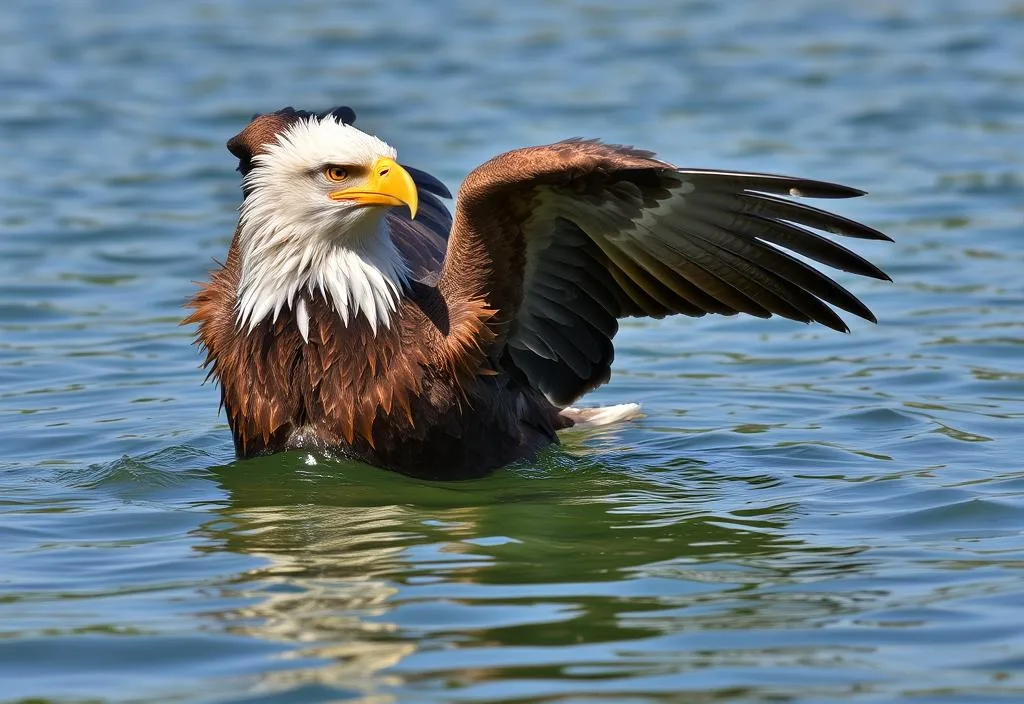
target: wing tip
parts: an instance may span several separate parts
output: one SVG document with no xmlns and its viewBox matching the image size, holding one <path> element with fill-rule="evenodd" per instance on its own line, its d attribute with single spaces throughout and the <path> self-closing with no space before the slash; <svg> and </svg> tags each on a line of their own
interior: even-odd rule
<svg viewBox="0 0 1024 704">
<path fill-rule="evenodd" d="M 802 197 L 822 199 L 844 199 L 864 196 L 869 193 L 861 189 L 830 182 L 805 179 L 794 179 L 788 190 L 788 195 L 792 197 Z"/>
<path fill-rule="evenodd" d="M 877 325 L 879 323 L 875 313 L 865 306 L 860 309 L 853 311 L 846 311 L 869 323 Z M 842 322 L 842 328 L 832 328 L 842 333 L 851 333 L 851 329 L 845 320 L 840 319 Z"/>
</svg>

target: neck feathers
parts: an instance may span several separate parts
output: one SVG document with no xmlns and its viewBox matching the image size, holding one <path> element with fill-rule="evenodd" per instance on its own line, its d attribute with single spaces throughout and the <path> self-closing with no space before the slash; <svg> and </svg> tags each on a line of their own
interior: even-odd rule
<svg viewBox="0 0 1024 704">
<path fill-rule="evenodd" d="M 309 321 L 305 296 L 321 295 L 333 308 L 346 326 L 360 315 L 364 316 L 375 334 L 379 327 L 389 327 L 409 278 L 409 272 L 403 258 L 393 243 L 385 217 L 363 217 L 349 222 L 342 232 L 336 231 L 337 224 L 318 233 L 315 226 L 298 227 L 274 222 L 273 211 L 265 215 L 259 203 L 251 204 L 247 200 L 242 209 L 240 240 L 242 259 L 237 298 L 237 323 L 250 331 L 268 316 L 275 322 L 284 307 L 292 309 L 302 338 L 309 342 Z"/>
</svg>

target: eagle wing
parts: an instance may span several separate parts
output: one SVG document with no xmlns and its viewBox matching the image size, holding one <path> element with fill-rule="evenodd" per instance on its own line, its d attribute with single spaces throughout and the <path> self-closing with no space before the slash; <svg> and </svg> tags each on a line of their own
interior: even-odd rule
<svg viewBox="0 0 1024 704">
<path fill-rule="evenodd" d="M 613 354 L 612 340 L 621 317 L 746 313 L 765 318 L 775 315 L 845 331 L 849 330 L 830 305 L 874 322 L 873 313 L 849 291 L 790 252 L 847 272 L 880 279 L 889 277 L 866 259 L 814 231 L 872 240 L 890 240 L 883 233 L 843 217 L 780 197 L 843 198 L 863 195 L 862 191 L 831 183 L 769 174 L 679 168 L 653 158 L 652 153 L 593 141 L 573 140 L 504 153 L 474 170 L 461 185 L 446 258 L 436 287 L 449 302 L 479 299 L 493 312 L 485 354 L 493 361 L 515 367 L 554 403 L 563 406 L 608 380 Z"/>
<path fill-rule="evenodd" d="M 403 257 L 413 279 L 430 284 L 436 283 L 447 245 L 447 238 L 451 228 L 451 215 L 440 199 L 451 199 L 451 194 L 442 182 L 428 173 L 403 164 L 417 186 L 419 205 L 418 215 L 414 221 L 405 210 L 391 209 L 387 215 L 390 236 Z"/>
</svg>

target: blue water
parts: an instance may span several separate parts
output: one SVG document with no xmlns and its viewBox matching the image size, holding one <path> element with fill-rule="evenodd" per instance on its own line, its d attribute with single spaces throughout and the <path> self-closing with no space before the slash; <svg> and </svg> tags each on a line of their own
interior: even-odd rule
<svg viewBox="0 0 1024 704">
<path fill-rule="evenodd" d="M 7 0 L 0 5 L 0 524 L 0 699 L 7 701 L 382 702 L 1022 701 L 1024 689 L 1024 5 L 1010 1 L 567 2 L 417 3 Z M 470 169 L 501 150 L 579 135 L 637 144 L 681 165 L 783 172 L 847 183 L 873 195 L 833 206 L 894 236 L 896 243 L 853 243 L 894 277 L 894 284 L 836 275 L 878 313 L 879 326 L 853 320 L 849 336 L 784 321 L 735 317 L 625 322 L 618 338 L 613 381 L 587 399 L 594 404 L 641 401 L 646 418 L 600 432 L 567 434 L 563 447 L 483 480 L 441 485 L 299 454 L 235 462 L 215 387 L 204 385 L 181 305 L 229 243 L 240 196 L 234 161 L 222 146 L 255 113 L 290 105 L 314 109 L 351 104 L 361 125 L 397 145 L 404 162 L 432 171 L 454 188 Z"/>
</svg>

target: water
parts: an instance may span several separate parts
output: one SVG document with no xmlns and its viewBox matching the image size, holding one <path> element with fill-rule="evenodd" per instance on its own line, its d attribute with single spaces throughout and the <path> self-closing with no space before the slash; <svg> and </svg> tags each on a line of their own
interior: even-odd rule
<svg viewBox="0 0 1024 704">
<path fill-rule="evenodd" d="M 1024 694 L 1024 473 L 1020 462 L 1024 421 L 1024 7 L 1018 2 L 636 2 L 397 3 L 6 0 L 0 14 L 0 412 L 4 429 L 0 463 L 0 697 L 7 700 L 308 702 L 875 701 L 956 702 L 1019 701 Z M 643 402 L 646 419 L 596 433 L 576 434 L 535 462 L 473 482 L 438 484 L 296 454 L 237 463 L 213 387 L 204 385 L 180 305 L 227 245 L 239 197 L 233 161 L 222 145 L 253 113 L 288 105 L 320 109 L 340 103 L 356 107 L 360 124 L 397 144 L 404 159 L 456 185 L 469 169 L 501 150 L 582 134 L 644 146 L 685 165 L 769 170 L 834 180 L 872 190 L 872 197 L 835 206 L 895 236 L 896 244 L 854 243 L 894 276 L 895 284 L 839 277 L 878 312 L 878 327 L 854 320 L 850 336 L 773 319 L 715 318 L 627 322 L 618 337 L 614 381 L 588 398 L 591 403 Z"/>
</svg>

